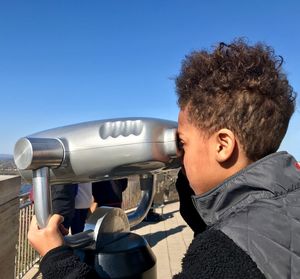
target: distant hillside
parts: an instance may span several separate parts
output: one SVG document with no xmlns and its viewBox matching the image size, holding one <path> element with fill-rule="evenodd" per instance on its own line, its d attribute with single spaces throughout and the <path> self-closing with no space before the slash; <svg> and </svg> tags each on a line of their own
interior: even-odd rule
<svg viewBox="0 0 300 279">
<path fill-rule="evenodd" d="M 18 174 L 18 172 L 16 166 L 14 162 L 13 156 L 8 154 L 0 154 L 0 175 L 11 175 Z"/>
<path fill-rule="evenodd" d="M 13 159 L 13 155 L 9 154 L 0 154 L 0 160 Z"/>
</svg>

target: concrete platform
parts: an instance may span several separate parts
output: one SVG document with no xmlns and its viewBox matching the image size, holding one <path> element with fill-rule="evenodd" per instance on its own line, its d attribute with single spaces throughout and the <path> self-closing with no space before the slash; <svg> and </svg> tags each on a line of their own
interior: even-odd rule
<svg viewBox="0 0 300 279">
<path fill-rule="evenodd" d="M 193 238 L 193 233 L 182 218 L 179 212 L 179 202 L 167 204 L 164 209 L 163 220 L 157 223 L 153 223 L 143 222 L 136 227 L 133 231 L 145 237 L 150 245 L 157 259 L 157 265 L 158 279 L 170 279 L 174 275 L 181 271 L 181 260 Z"/>
<path fill-rule="evenodd" d="M 174 275 L 181 271 L 181 260 L 193 238 L 193 231 L 189 228 L 180 215 L 179 210 L 179 203 L 176 202 L 165 205 L 163 212 L 162 221 L 155 223 L 143 222 L 135 227 L 132 231 L 137 233 L 145 237 L 150 245 L 157 259 L 157 279 L 170 279 Z M 28 273 L 25 277 L 26 279 L 37 278 L 42 278 L 36 275 L 38 268 L 37 266 Z"/>
</svg>

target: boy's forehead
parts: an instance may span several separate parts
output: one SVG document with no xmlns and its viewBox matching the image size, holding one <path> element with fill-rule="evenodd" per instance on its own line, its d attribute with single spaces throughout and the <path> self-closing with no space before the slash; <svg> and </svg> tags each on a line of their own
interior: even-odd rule
<svg viewBox="0 0 300 279">
<path fill-rule="evenodd" d="M 206 132 L 203 130 L 197 127 L 190 121 L 189 112 L 187 108 L 180 110 L 178 117 L 178 129 L 177 131 L 179 136 L 182 137 L 190 137 L 192 133 L 193 134 L 197 134 L 201 136 L 201 137 L 205 137 L 206 136 Z"/>
<path fill-rule="evenodd" d="M 185 109 L 181 109 L 179 112 L 178 119 L 178 124 L 179 128 L 181 126 L 185 126 L 189 124 L 189 121 L 188 110 L 186 107 Z"/>
<path fill-rule="evenodd" d="M 186 124 L 186 112 L 184 110 L 180 110 L 178 117 L 178 132 L 179 134 L 183 132 L 183 126 L 187 125 Z"/>
<path fill-rule="evenodd" d="M 178 119 L 179 123 L 180 121 L 182 125 L 184 121 L 185 122 L 186 122 L 188 117 L 188 111 L 185 107 L 183 110 L 182 108 L 179 112 Z"/>
</svg>

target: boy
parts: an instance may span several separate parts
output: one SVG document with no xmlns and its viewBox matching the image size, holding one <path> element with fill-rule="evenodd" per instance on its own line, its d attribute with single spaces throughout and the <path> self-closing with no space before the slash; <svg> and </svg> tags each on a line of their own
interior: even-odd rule
<svg viewBox="0 0 300 279">
<path fill-rule="evenodd" d="M 295 94 L 289 85 L 285 75 L 281 70 L 282 58 L 275 56 L 272 49 L 261 44 L 250 46 L 241 40 L 237 40 L 228 45 L 222 43 L 210 53 L 206 51 L 195 52 L 188 56 L 182 65 L 182 70 L 176 81 L 180 109 L 178 125 L 178 132 L 182 149 L 183 162 L 188 180 L 195 193 L 194 204 L 209 229 L 195 237 L 183 260 L 182 272 L 173 278 L 300 278 L 300 173 L 299 166 L 293 157 L 285 152 L 274 153 L 278 148 L 286 132 L 295 104 Z M 29 238 L 35 248 L 42 254 L 47 254 L 41 265 L 42 269 L 47 266 L 53 273 L 54 266 L 62 266 L 56 260 L 56 251 L 63 254 L 62 242 L 58 232 L 59 217 L 55 214 L 47 229 L 39 230 L 33 221 L 29 234 Z M 44 249 L 39 243 L 39 239 L 45 239 L 45 234 L 53 245 Z M 81 278 L 88 278 L 81 272 Z M 69 250 L 69 258 L 74 257 Z"/>
<path fill-rule="evenodd" d="M 211 53 L 205 51 L 195 52 L 188 56 L 182 65 L 182 70 L 176 81 L 180 109 L 178 127 L 178 131 L 186 175 L 195 193 L 194 202 L 198 212 L 209 227 L 205 232 L 197 236 L 191 244 L 183 261 L 183 272 L 174 278 L 300 278 L 300 168 L 294 158 L 285 152 L 274 153 L 278 148 L 286 132 L 295 104 L 295 94 L 289 85 L 285 75 L 281 70 L 282 58 L 275 56 L 272 49 L 261 44 L 249 46 L 242 40 L 238 40 L 229 45 L 222 43 Z"/>
</svg>

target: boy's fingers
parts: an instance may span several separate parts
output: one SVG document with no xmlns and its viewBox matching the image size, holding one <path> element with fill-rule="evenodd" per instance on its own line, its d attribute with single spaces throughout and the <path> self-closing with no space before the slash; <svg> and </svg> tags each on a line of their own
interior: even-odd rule
<svg viewBox="0 0 300 279">
<path fill-rule="evenodd" d="M 52 215 L 49 221 L 48 226 L 50 226 L 53 227 L 51 226 L 59 227 L 59 226 L 64 220 L 63 216 L 62 216 L 58 214 L 54 214 L 53 217 Z"/>
<path fill-rule="evenodd" d="M 35 215 L 33 215 L 31 221 L 30 226 L 30 230 L 37 230 L 38 228 L 37 220 Z"/>
<path fill-rule="evenodd" d="M 60 224 L 59 228 L 61 233 L 62 233 L 63 237 L 64 236 L 69 234 L 69 230 L 64 227 L 63 224 Z"/>
</svg>

